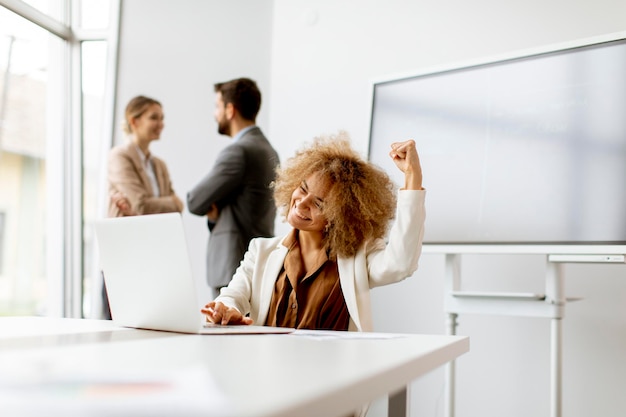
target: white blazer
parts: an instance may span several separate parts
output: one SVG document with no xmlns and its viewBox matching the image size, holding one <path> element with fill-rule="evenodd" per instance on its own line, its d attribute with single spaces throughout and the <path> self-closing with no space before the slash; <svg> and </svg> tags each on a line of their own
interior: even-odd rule
<svg viewBox="0 0 626 417">
<path fill-rule="evenodd" d="M 425 190 L 399 190 L 395 221 L 389 233 L 387 244 L 383 239 L 366 242 L 353 257 L 338 257 L 337 261 L 341 286 L 350 316 L 350 330 L 373 331 L 371 312 L 370 289 L 400 281 L 412 275 L 417 269 L 422 247 L 425 216 Z M 244 315 L 249 313 L 255 324 L 263 325 L 266 320 L 276 280 L 282 268 L 288 249 L 282 243 L 286 236 L 270 238 L 256 238 L 252 240 L 247 251 L 230 284 L 222 290 L 216 300 L 237 309 Z"/>
</svg>

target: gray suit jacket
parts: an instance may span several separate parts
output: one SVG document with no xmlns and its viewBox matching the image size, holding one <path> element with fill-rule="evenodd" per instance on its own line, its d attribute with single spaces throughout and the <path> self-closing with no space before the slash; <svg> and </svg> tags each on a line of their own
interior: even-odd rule
<svg viewBox="0 0 626 417">
<path fill-rule="evenodd" d="M 241 261 L 251 239 L 255 237 L 273 237 L 276 209 L 270 184 L 275 178 L 275 169 L 280 161 L 277 153 L 258 127 L 254 127 L 224 149 L 219 155 L 212 169 L 187 195 L 187 203 L 190 213 L 202 216 L 207 214 L 212 204 L 217 204 L 220 214 L 215 224 L 208 222 L 210 234 L 207 250 L 206 264 L 207 282 L 212 288 L 218 288 L 228 284 Z"/>
</svg>

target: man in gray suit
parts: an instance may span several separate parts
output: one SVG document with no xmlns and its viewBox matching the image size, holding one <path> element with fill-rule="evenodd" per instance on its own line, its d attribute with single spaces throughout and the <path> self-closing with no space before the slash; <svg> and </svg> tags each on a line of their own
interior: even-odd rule
<svg viewBox="0 0 626 417">
<path fill-rule="evenodd" d="M 276 209 L 270 185 L 275 178 L 275 169 L 280 161 L 278 155 L 255 122 L 261 103 L 261 94 L 254 80 L 241 78 L 213 85 L 216 93 L 215 114 L 219 133 L 233 138 L 232 142 L 219 154 L 212 169 L 187 195 L 188 210 L 195 215 L 207 216 L 210 233 L 206 260 L 207 282 L 217 297 L 221 288 L 228 284 L 241 261 L 251 239 L 255 237 L 273 237 Z"/>
</svg>

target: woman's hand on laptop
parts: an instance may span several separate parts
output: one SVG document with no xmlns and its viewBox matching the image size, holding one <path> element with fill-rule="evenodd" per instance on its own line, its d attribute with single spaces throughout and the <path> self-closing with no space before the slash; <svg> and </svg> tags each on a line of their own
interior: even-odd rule
<svg viewBox="0 0 626 417">
<path fill-rule="evenodd" d="M 224 325 L 249 325 L 253 324 L 253 320 L 248 317 L 244 317 L 237 309 L 227 306 L 220 302 L 211 301 L 205 305 L 206 306 L 200 310 L 205 315 L 207 322 Z"/>
</svg>

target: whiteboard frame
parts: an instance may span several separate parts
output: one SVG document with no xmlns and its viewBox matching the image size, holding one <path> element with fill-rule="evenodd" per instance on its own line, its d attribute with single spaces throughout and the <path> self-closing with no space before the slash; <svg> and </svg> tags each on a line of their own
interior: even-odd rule
<svg viewBox="0 0 626 417">
<path fill-rule="evenodd" d="M 540 254 L 551 255 L 551 262 L 620 263 L 625 263 L 626 249 L 626 244 L 618 244 L 568 243 L 561 244 L 539 243 L 460 243 L 424 243 L 423 253 L 442 254 Z M 536 56 L 549 53 L 563 51 L 626 39 L 626 30 L 613 33 L 526 49 L 498 55 L 439 66 L 428 67 L 414 72 L 402 73 L 372 79 L 370 83 L 368 114 L 369 119 L 368 134 L 368 160 L 371 156 L 372 114 L 374 103 L 374 94 L 377 85 L 421 76 L 432 75 L 454 70 L 461 70 L 483 65 L 505 62 L 511 60 Z"/>
</svg>

